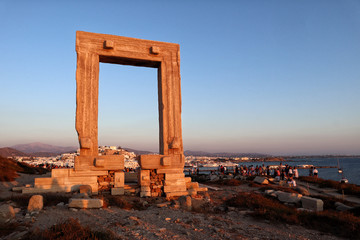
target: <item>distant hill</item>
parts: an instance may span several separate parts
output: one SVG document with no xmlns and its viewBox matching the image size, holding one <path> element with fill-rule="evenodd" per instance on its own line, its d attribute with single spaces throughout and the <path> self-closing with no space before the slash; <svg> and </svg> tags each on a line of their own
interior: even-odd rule
<svg viewBox="0 0 360 240">
<path fill-rule="evenodd" d="M 28 156 L 30 155 L 23 152 L 12 148 L 6 147 L 2 148 L 0 148 L 0 156 L 1 156 L 5 158 L 17 156 Z"/>
<path fill-rule="evenodd" d="M 16 145 L 11 147 L 19 151 L 30 154 L 34 156 L 39 156 L 37 155 L 41 154 L 48 156 L 50 153 L 50 156 L 63 153 L 75 152 L 78 149 L 75 147 L 67 147 L 55 146 L 38 142 L 33 143 Z"/>
<path fill-rule="evenodd" d="M 195 151 L 187 150 L 183 153 L 187 156 L 198 156 L 217 157 L 248 157 L 259 158 L 268 157 L 271 156 L 267 154 L 255 153 L 234 153 L 224 152 L 216 153 L 212 153 L 201 151 Z"/>
</svg>

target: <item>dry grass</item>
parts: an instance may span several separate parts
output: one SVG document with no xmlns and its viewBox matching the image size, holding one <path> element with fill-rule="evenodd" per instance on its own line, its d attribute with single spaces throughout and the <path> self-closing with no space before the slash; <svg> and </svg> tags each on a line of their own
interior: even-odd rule
<svg viewBox="0 0 360 240">
<path fill-rule="evenodd" d="M 354 239 L 360 239 L 360 218 L 349 212 L 344 212 L 326 211 L 315 213 L 317 212 L 300 212 L 295 209 L 297 208 L 286 206 L 275 200 L 264 197 L 260 194 L 250 193 L 240 193 L 226 202 L 230 206 L 241 208 L 249 208 L 254 211 L 251 215 L 258 217 L 264 218 L 269 220 L 283 222 L 293 224 L 298 224 L 321 231 L 331 233 L 342 237 L 346 237 Z"/>
<path fill-rule="evenodd" d="M 53 226 L 46 230 L 42 231 L 38 229 L 30 233 L 22 239 L 31 240 L 71 240 L 75 239 L 90 240 L 103 240 L 101 239 L 107 240 L 118 239 L 114 235 L 109 232 L 102 232 L 94 231 L 87 227 L 82 226 L 77 219 L 70 218 L 65 221 L 58 224 L 53 225 Z"/>
<path fill-rule="evenodd" d="M 343 193 L 341 192 L 344 191 L 344 194 L 348 194 L 353 195 L 360 196 L 360 186 L 353 184 L 349 184 L 341 183 L 336 181 L 330 180 L 325 180 L 321 178 L 314 177 L 308 176 L 302 176 L 298 178 L 302 181 L 316 184 L 320 187 L 325 188 L 331 188 L 338 189 L 339 193 Z"/>
<path fill-rule="evenodd" d="M 221 179 L 215 182 L 215 183 L 220 185 L 233 186 L 238 186 L 242 184 L 243 184 L 245 183 L 241 181 L 236 179 Z"/>
<path fill-rule="evenodd" d="M 41 168 L 37 167 L 33 167 L 27 164 L 18 162 L 12 159 L 4 158 L 0 156 L 0 181 L 14 181 L 18 176 L 17 172 L 29 174 L 43 174 L 47 172 L 48 172 L 48 170 Z"/>
</svg>

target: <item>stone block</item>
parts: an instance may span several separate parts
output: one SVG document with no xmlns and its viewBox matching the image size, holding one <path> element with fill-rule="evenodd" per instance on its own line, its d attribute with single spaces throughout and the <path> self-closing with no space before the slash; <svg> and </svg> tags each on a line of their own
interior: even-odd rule
<svg viewBox="0 0 360 240">
<path fill-rule="evenodd" d="M 164 169 L 159 169 L 155 170 L 157 171 L 157 174 L 165 174 L 163 173 L 167 174 L 166 173 L 170 174 L 172 173 L 179 174 L 183 173 L 183 168 L 162 168 Z"/>
<path fill-rule="evenodd" d="M 296 203 L 301 201 L 302 195 L 300 194 L 295 193 L 291 193 L 279 191 L 277 191 L 276 194 L 279 200 L 279 201 L 289 203 Z"/>
<path fill-rule="evenodd" d="M 100 170 L 80 170 L 76 171 L 73 169 L 69 169 L 69 177 L 77 177 L 94 176 L 101 176 L 108 175 L 108 171 L 106 170 L 98 171 Z"/>
<path fill-rule="evenodd" d="M 198 182 L 188 182 L 190 183 L 186 183 L 186 188 L 189 189 L 195 189 L 199 188 L 199 186 Z"/>
<path fill-rule="evenodd" d="M 162 166 L 170 166 L 171 164 L 171 157 L 162 157 L 160 162 Z"/>
<path fill-rule="evenodd" d="M 185 177 L 184 173 L 179 173 L 173 174 L 169 173 L 171 174 L 165 174 L 165 180 L 175 180 L 185 178 Z"/>
<path fill-rule="evenodd" d="M 262 177 L 256 176 L 254 180 L 255 183 L 267 185 L 269 184 L 269 182 L 266 178 Z"/>
<path fill-rule="evenodd" d="M 139 175 L 138 174 L 139 178 L 138 181 L 141 186 L 150 186 L 150 170 L 140 170 Z"/>
<path fill-rule="evenodd" d="M 77 199 L 72 198 L 69 202 L 69 208 L 79 208 L 83 209 L 94 208 L 102 208 L 103 206 L 103 200 L 99 199 Z"/>
<path fill-rule="evenodd" d="M 170 192 L 181 192 L 186 191 L 186 186 L 184 185 L 180 186 L 164 186 L 164 191 L 165 193 Z"/>
<path fill-rule="evenodd" d="M 313 198 L 305 196 L 304 195 L 301 199 L 302 205 L 303 208 L 308 209 L 314 211 L 323 211 L 323 201 L 320 199 Z"/>
<path fill-rule="evenodd" d="M 125 175 L 123 171 L 119 171 L 114 173 L 114 187 L 117 188 L 122 187 L 123 189 L 125 182 Z"/>
<path fill-rule="evenodd" d="M 104 155 L 100 156 L 97 156 L 95 159 L 95 167 L 100 169 L 103 170 L 123 170 L 124 168 L 124 156 L 122 155 Z"/>
<path fill-rule="evenodd" d="M 125 192 L 123 187 L 113 187 L 115 188 L 111 188 L 111 195 L 124 195 Z"/>
<path fill-rule="evenodd" d="M 185 177 L 185 183 L 187 183 L 191 182 L 191 177 Z"/>
<path fill-rule="evenodd" d="M 39 211 L 43 209 L 43 196 L 41 195 L 33 195 L 30 199 L 28 205 L 29 206 L 27 208 L 28 212 Z"/>
<path fill-rule="evenodd" d="M 169 180 L 165 180 L 164 183 L 165 186 L 181 186 L 185 185 L 186 187 L 185 179 L 183 179 L 179 178 L 181 179 Z"/>
<path fill-rule="evenodd" d="M 69 177 L 69 174 L 70 170 L 72 170 L 72 169 L 68 169 L 64 168 L 66 169 L 52 169 L 51 173 L 51 177 L 53 178 L 64 177 Z"/>
<path fill-rule="evenodd" d="M 181 191 L 179 192 L 169 192 L 165 193 L 167 198 L 175 197 L 180 196 L 184 196 L 188 195 L 188 191 Z"/>
</svg>

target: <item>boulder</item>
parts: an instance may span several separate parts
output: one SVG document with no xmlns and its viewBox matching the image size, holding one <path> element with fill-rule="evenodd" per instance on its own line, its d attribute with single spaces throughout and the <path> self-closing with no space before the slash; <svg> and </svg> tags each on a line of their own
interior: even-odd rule
<svg viewBox="0 0 360 240">
<path fill-rule="evenodd" d="M 4 204 L 0 206 L 0 223 L 4 223 L 15 217 L 15 212 L 12 206 L 8 204 Z"/>
<path fill-rule="evenodd" d="M 308 209 L 314 211 L 323 211 L 323 201 L 320 199 L 313 198 L 305 196 L 304 195 L 301 199 L 302 205 L 303 208 Z"/>
<path fill-rule="evenodd" d="M 190 196 L 182 196 L 178 199 L 179 201 L 181 209 L 182 208 L 187 210 L 191 210 L 192 206 L 192 201 Z"/>
<path fill-rule="evenodd" d="M 99 199 L 77 199 L 73 198 L 69 200 L 69 208 L 79 208 L 83 209 L 96 208 L 102 208 L 103 206 L 103 200 Z"/>
<path fill-rule="evenodd" d="M 294 189 L 297 191 L 301 194 L 305 196 L 310 196 L 310 194 L 309 190 L 304 187 L 300 186 L 298 186 Z"/>
<path fill-rule="evenodd" d="M 253 180 L 255 183 L 267 185 L 269 184 L 269 180 L 268 182 L 267 178 L 256 176 L 254 180 Z"/>
<path fill-rule="evenodd" d="M 27 208 L 28 212 L 30 212 L 39 211 L 43 209 L 43 196 L 41 195 L 34 195 L 30 198 L 29 203 Z"/>
<path fill-rule="evenodd" d="M 303 195 L 295 193 L 290 193 L 279 191 L 277 191 L 276 194 L 278 198 L 279 201 L 286 203 L 295 203 L 300 202 L 300 201 Z"/>
<path fill-rule="evenodd" d="M 335 205 L 337 211 L 347 211 L 353 209 L 353 207 L 348 206 L 340 202 L 336 202 Z"/>
<path fill-rule="evenodd" d="M 270 189 L 266 190 L 265 189 L 265 194 L 268 195 L 270 195 L 275 192 L 274 190 Z"/>
<path fill-rule="evenodd" d="M 79 188 L 79 192 L 81 193 L 85 193 L 90 196 L 92 193 L 92 187 L 89 185 L 81 185 Z"/>
<path fill-rule="evenodd" d="M 210 175 L 210 181 L 214 182 L 219 180 L 219 177 L 216 175 Z"/>
</svg>

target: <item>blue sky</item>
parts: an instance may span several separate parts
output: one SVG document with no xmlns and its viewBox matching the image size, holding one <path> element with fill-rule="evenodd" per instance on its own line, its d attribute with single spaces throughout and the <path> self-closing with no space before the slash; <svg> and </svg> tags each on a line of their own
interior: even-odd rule
<svg viewBox="0 0 360 240">
<path fill-rule="evenodd" d="M 0 147 L 37 141 L 54 145 L 77 146 L 77 137 L 75 129 L 76 87 L 75 77 L 76 65 L 75 38 L 78 30 L 175 43 L 180 43 L 183 111 L 182 117 L 184 148 L 188 150 L 243 152 L 256 152 L 274 154 L 360 154 L 360 2 L 353 0 L 318 0 L 290 1 L 284 0 L 210 1 L 10 1 L 2 0 L 0 4 L 0 24 L 1 34 L 0 81 L 1 85 L 0 104 Z M 156 69 L 122 66 L 101 63 L 100 68 L 99 113 L 99 143 L 103 145 L 114 145 L 156 151 L 158 147 L 157 76 Z"/>
</svg>

